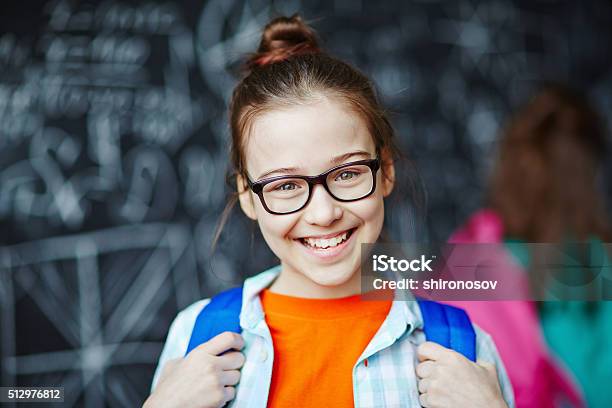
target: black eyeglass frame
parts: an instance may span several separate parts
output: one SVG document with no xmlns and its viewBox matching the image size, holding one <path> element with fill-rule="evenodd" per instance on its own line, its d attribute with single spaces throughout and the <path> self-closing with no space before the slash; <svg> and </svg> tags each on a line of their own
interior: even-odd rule
<svg viewBox="0 0 612 408">
<path fill-rule="evenodd" d="M 377 172 L 380 168 L 380 158 L 361 160 L 343 164 L 334 167 L 316 176 L 288 175 L 278 176 L 265 179 L 254 182 L 251 181 L 249 176 L 246 177 L 247 183 L 249 187 L 259 198 L 265 210 L 270 213 L 276 215 L 285 215 L 294 213 L 299 211 L 306 207 L 312 198 L 313 187 L 318 184 L 322 184 L 327 192 L 336 200 L 342 202 L 351 202 L 363 199 L 371 195 L 376 189 L 376 178 Z M 365 165 L 369 167 L 372 173 L 373 181 L 371 190 L 364 196 L 354 199 L 341 199 L 335 196 L 330 190 L 326 180 L 328 175 L 333 172 L 346 167 L 356 166 L 354 165 Z M 266 184 L 285 179 L 301 179 L 306 181 L 309 187 L 308 198 L 302 206 L 295 210 L 288 212 L 276 212 L 269 209 L 263 196 L 263 190 Z"/>
</svg>

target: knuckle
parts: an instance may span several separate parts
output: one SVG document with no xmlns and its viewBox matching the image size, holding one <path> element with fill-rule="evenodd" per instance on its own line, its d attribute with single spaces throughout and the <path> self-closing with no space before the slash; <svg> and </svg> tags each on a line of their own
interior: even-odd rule
<svg viewBox="0 0 612 408">
<path fill-rule="evenodd" d="M 223 343 L 228 344 L 226 343 L 231 343 L 234 339 L 236 335 L 237 334 L 227 331 L 220 334 L 220 341 L 221 339 Z"/>
<path fill-rule="evenodd" d="M 467 361 L 462 355 L 456 352 L 452 352 L 448 354 L 447 364 L 448 364 L 454 367 L 458 367 L 464 365 Z"/>
<path fill-rule="evenodd" d="M 215 389 L 217 389 L 221 387 L 221 382 L 218 376 L 216 375 L 209 375 L 208 378 L 208 382 L 211 387 Z"/>
<path fill-rule="evenodd" d="M 428 393 L 428 406 L 433 408 L 438 407 L 444 406 L 442 403 L 442 399 L 438 393 L 434 392 L 435 393 Z"/>
<path fill-rule="evenodd" d="M 216 367 L 216 363 L 215 359 L 214 359 L 209 356 L 206 357 L 208 358 L 203 358 L 202 361 L 202 366 L 206 372 L 211 372 L 215 371 Z"/>
<path fill-rule="evenodd" d="M 186 358 L 201 358 L 201 356 L 205 356 L 209 355 L 207 350 L 209 341 L 201 344 L 196 347 L 188 354 Z"/>
<path fill-rule="evenodd" d="M 210 393 L 211 400 L 212 400 L 214 405 L 218 405 L 219 406 L 225 402 L 225 394 L 222 387 L 217 387 L 215 390 Z"/>
<path fill-rule="evenodd" d="M 427 352 L 428 352 L 431 347 L 430 343 L 429 342 L 425 342 L 418 345 L 417 350 L 418 353 L 423 354 Z"/>
<path fill-rule="evenodd" d="M 431 379 L 428 385 L 428 392 L 433 392 L 434 394 L 438 392 L 441 388 L 441 381 L 440 383 L 439 379 Z"/>
<path fill-rule="evenodd" d="M 451 363 L 456 364 L 462 361 L 462 356 L 458 353 L 454 351 L 450 350 L 447 353 L 447 358 Z"/>
</svg>

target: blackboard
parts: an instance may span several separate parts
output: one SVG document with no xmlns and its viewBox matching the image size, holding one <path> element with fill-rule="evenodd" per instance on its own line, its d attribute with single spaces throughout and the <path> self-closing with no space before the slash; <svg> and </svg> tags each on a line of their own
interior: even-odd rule
<svg viewBox="0 0 612 408">
<path fill-rule="evenodd" d="M 0 23 L 0 375 L 1 385 L 65 386 L 66 406 L 137 406 L 144 401 L 169 324 L 177 311 L 196 300 L 230 286 L 276 262 L 254 225 L 235 210 L 215 254 L 210 253 L 211 238 L 229 191 L 224 178 L 227 167 L 227 104 L 243 54 L 255 49 L 262 26 L 273 16 L 298 12 L 318 30 L 328 51 L 355 64 L 374 79 L 400 137 L 400 144 L 417 165 L 427 212 L 416 211 L 410 197 L 401 196 L 387 207 L 387 226 L 394 240 L 442 240 L 470 213 L 480 206 L 499 130 L 510 112 L 523 102 L 541 79 L 563 81 L 584 89 L 606 115 L 612 106 L 612 7 L 609 2 L 523 1 L 336 1 L 289 2 L 219 0 L 203 1 L 88 2 L 42 1 L 2 1 Z"/>
</svg>

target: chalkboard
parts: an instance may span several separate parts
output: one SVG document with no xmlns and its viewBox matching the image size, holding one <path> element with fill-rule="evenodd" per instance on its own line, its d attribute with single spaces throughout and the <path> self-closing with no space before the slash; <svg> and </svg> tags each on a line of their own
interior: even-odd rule
<svg viewBox="0 0 612 408">
<path fill-rule="evenodd" d="M 254 225 L 235 210 L 214 255 L 209 246 L 229 189 L 225 184 L 228 151 L 227 104 L 243 55 L 255 49 L 262 27 L 273 16 L 299 11 L 319 32 L 328 51 L 355 64 L 374 80 L 398 133 L 403 150 L 416 162 L 427 213 L 415 209 L 414 197 L 400 195 L 387 206 L 387 230 L 395 240 L 442 240 L 472 211 L 480 207 L 498 132 L 510 112 L 526 99 L 539 80 L 561 80 L 586 90 L 603 113 L 612 109 L 612 7 L 609 2 L 523 1 L 313 1 L 126 1 L 82 2 L 65 0 L 22 2 L 2 1 L 0 20 L 0 385 L 64 386 L 67 406 L 138 406 L 146 399 L 154 369 L 170 323 L 176 312 L 194 301 L 237 283 L 276 262 Z"/>
</svg>

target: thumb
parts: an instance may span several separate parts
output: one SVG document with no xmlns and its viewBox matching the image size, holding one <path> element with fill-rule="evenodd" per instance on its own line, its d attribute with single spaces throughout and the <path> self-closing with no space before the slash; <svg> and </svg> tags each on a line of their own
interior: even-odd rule
<svg viewBox="0 0 612 408">
<path fill-rule="evenodd" d="M 417 346 L 417 355 L 418 359 L 422 362 L 428 360 L 437 361 L 443 359 L 447 355 L 449 351 L 452 352 L 451 350 L 447 349 L 441 345 L 434 342 L 427 341 Z"/>
</svg>

